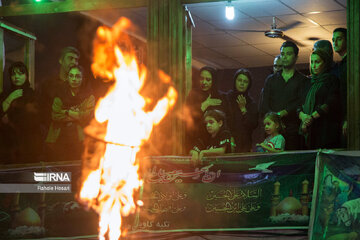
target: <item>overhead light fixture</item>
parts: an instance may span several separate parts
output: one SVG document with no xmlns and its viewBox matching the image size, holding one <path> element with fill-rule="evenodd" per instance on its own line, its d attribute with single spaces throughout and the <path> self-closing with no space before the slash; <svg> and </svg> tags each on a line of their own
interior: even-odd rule
<svg viewBox="0 0 360 240">
<path fill-rule="evenodd" d="M 319 24 L 311 19 L 307 19 L 308 21 L 317 26 L 319 26 Z"/>
<path fill-rule="evenodd" d="M 312 12 L 307 13 L 309 14 L 318 14 L 322 12 L 319 11 L 314 11 Z"/>
<path fill-rule="evenodd" d="M 228 1 L 226 5 L 225 11 L 225 15 L 228 20 L 233 20 L 235 15 L 234 11 L 234 7 L 231 2 L 232 1 Z"/>
</svg>

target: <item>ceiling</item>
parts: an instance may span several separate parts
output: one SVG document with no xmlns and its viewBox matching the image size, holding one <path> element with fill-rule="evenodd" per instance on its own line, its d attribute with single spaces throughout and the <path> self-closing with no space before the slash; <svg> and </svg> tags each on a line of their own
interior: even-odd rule
<svg viewBox="0 0 360 240">
<path fill-rule="evenodd" d="M 270 29 L 273 15 L 277 18 L 277 27 L 280 28 L 295 21 L 302 22 L 296 27 L 283 32 L 288 36 L 305 45 L 300 47 L 298 63 L 307 63 L 314 41 L 307 39 L 312 38 L 331 40 L 333 30 L 337 27 L 346 27 L 346 0 L 239 0 L 232 2 L 235 8 L 235 18 L 231 22 L 225 18 L 225 6 L 228 1 L 191 4 L 188 7 L 196 24 L 193 30 L 193 66 L 198 67 L 205 65 L 210 65 L 219 69 L 229 69 L 245 67 L 252 67 L 271 66 L 274 58 L 279 52 L 283 39 L 266 37 L 262 32 L 247 32 L 219 31 L 218 28 L 227 29 L 239 29 L 266 30 Z M 85 13 L 100 20 L 107 25 L 112 25 L 121 16 L 125 16 L 132 20 L 140 28 L 133 34 L 146 41 L 146 31 L 147 9 L 142 7 L 135 9 L 114 9 L 110 11 L 93 11 Z M 339 59 L 336 53 L 335 58 Z"/>
</svg>

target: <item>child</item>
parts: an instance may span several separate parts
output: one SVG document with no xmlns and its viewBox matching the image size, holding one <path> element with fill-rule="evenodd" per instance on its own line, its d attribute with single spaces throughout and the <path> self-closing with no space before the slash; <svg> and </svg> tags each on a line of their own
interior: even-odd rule
<svg viewBox="0 0 360 240">
<path fill-rule="evenodd" d="M 270 112 L 265 115 L 264 120 L 265 131 L 268 135 L 268 136 L 264 141 L 264 142 L 256 145 L 257 147 L 257 152 L 280 152 L 284 151 L 285 145 L 285 138 L 280 134 L 284 132 L 285 126 L 282 122 L 280 116 L 274 112 Z"/>
<path fill-rule="evenodd" d="M 207 110 L 204 115 L 204 121 L 206 125 L 206 129 L 209 134 L 209 138 L 203 140 L 206 140 L 204 141 L 199 140 L 198 142 L 190 152 L 192 156 L 192 160 L 196 162 L 201 161 L 204 156 L 209 156 L 222 155 L 226 153 L 231 153 L 231 135 L 229 131 L 225 127 L 225 115 L 222 111 L 218 110 Z"/>
</svg>

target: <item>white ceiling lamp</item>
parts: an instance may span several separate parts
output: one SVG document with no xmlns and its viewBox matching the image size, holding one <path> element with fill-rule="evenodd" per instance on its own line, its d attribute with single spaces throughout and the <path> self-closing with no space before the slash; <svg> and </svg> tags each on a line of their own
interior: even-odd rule
<svg viewBox="0 0 360 240">
<path fill-rule="evenodd" d="M 229 0 L 226 5 L 225 11 L 225 15 L 228 20 L 233 20 L 235 16 L 234 10 L 234 6 L 232 4 L 230 0 Z"/>
</svg>

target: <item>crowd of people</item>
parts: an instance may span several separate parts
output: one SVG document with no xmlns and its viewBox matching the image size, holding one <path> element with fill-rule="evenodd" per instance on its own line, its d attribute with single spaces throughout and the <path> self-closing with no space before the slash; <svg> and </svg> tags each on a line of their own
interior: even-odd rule
<svg viewBox="0 0 360 240">
<path fill-rule="evenodd" d="M 10 90 L 2 93 L 0 97 L 0 114 L 1 119 L 0 126 L 0 140 L 1 144 L 0 163 L 26 163 L 44 161 L 58 161 L 79 160 L 82 154 L 84 134 L 83 129 L 91 119 L 93 115 L 95 104 L 95 98 L 90 89 L 84 87 L 83 80 L 84 75 L 82 67 L 78 65 L 80 54 L 76 48 L 72 47 L 66 47 L 62 51 L 59 61 L 60 66 L 59 75 L 49 79 L 42 84 L 39 91 L 35 92 L 30 86 L 28 79 L 29 75 L 26 65 L 22 62 L 14 62 L 9 68 L 9 74 L 11 82 L 11 86 Z"/>
<path fill-rule="evenodd" d="M 261 91 L 259 100 L 257 105 L 249 94 L 253 79 L 249 70 L 243 68 L 235 71 L 233 89 L 228 92 L 224 93 L 217 90 L 216 70 L 207 66 L 200 69 L 199 83 L 201 89 L 193 89 L 187 97 L 186 106 L 191 114 L 191 121 L 188 121 L 187 132 L 187 146 L 194 161 L 199 161 L 205 156 L 219 155 L 231 152 L 239 153 L 256 151 L 257 152 L 280 152 L 286 150 L 309 150 L 323 148 L 332 149 L 346 147 L 347 122 L 346 117 L 347 88 L 346 63 L 347 50 L 346 45 L 347 30 L 343 28 L 338 28 L 333 31 L 333 45 L 328 40 L 320 40 L 315 43 L 309 59 L 310 76 L 306 76 L 295 68 L 299 49 L 293 41 L 285 41 L 280 47 L 280 54 L 274 58 L 273 73 L 266 78 L 264 87 Z M 265 132 L 267 136 L 263 142 L 255 144 L 252 140 L 252 133 L 257 126 L 259 118 L 263 121 Z M 338 64 L 333 62 L 333 50 L 343 58 Z"/>
<path fill-rule="evenodd" d="M 346 146 L 347 123 L 346 118 L 347 87 L 346 72 L 346 28 L 336 28 L 333 33 L 333 45 L 327 40 L 317 40 L 310 56 L 310 76 L 306 76 L 295 69 L 299 49 L 294 42 L 286 41 L 280 47 L 280 53 L 274 60 L 273 73 L 268 76 L 257 103 L 249 94 L 254 80 L 249 70 L 242 68 L 237 70 L 233 77 L 233 88 L 225 94 L 217 90 L 217 72 L 213 67 L 206 66 L 200 69 L 199 78 L 200 88 L 193 88 L 187 97 L 185 107 L 189 115 L 187 119 L 187 151 L 197 163 L 205 156 L 220 155 L 227 153 L 262 152 L 280 152 L 286 150 L 294 150 L 328 148 L 340 148 Z M 39 91 L 35 92 L 29 85 L 29 74 L 26 65 L 21 62 L 13 63 L 9 68 L 11 86 L 10 90 L 2 93 L 0 97 L 0 145 L 0 163 L 20 163 L 48 161 L 80 160 L 83 148 L 84 128 L 94 115 L 95 98 L 90 88 L 85 86 L 83 68 L 78 63 L 81 54 L 76 48 L 67 47 L 62 50 L 59 60 L 60 67 L 59 74 L 42 83 Z M 253 130 L 258 126 L 259 118 L 264 123 L 264 141 L 256 144 L 252 141 Z M 342 61 L 335 64 L 333 60 L 333 50 L 342 57 Z"/>
</svg>

